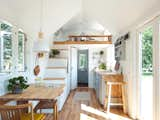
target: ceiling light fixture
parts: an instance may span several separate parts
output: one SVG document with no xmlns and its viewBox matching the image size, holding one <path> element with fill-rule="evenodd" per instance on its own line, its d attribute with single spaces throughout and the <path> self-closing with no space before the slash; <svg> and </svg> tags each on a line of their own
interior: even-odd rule
<svg viewBox="0 0 160 120">
<path fill-rule="evenodd" d="M 43 24 L 44 10 L 44 0 L 41 0 L 40 7 L 40 29 L 38 33 L 38 39 L 35 41 L 34 46 L 34 51 L 37 52 L 38 52 L 37 55 L 39 58 L 44 56 L 44 53 L 49 52 L 49 43 L 44 40 L 44 34 L 42 28 L 43 30 Z"/>
</svg>

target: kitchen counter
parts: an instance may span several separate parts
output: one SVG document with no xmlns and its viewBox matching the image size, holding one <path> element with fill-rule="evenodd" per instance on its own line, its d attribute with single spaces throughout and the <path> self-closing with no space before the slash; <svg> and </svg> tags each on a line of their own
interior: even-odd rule
<svg viewBox="0 0 160 120">
<path fill-rule="evenodd" d="M 115 72 L 110 72 L 106 70 L 96 70 L 94 71 L 100 75 L 115 75 L 119 73 Z"/>
<path fill-rule="evenodd" d="M 106 87 L 105 82 L 118 82 L 123 81 L 123 75 L 119 73 L 115 72 L 110 72 L 106 70 L 103 70 L 95 69 L 95 86 L 96 94 L 98 99 L 102 105 L 104 104 L 104 100 L 106 95 Z M 114 93 L 117 93 L 117 87 L 115 86 L 111 87 L 113 88 Z"/>
</svg>

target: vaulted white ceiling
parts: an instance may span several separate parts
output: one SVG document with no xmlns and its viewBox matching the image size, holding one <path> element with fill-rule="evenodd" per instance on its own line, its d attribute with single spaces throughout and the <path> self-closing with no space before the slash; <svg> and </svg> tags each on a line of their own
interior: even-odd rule
<svg viewBox="0 0 160 120">
<path fill-rule="evenodd" d="M 153 9 L 158 8 L 160 8 L 160 0 L 83 0 L 83 10 L 86 17 L 92 18 L 97 20 L 112 32 L 118 32 L 127 28 L 131 25 L 133 24 L 137 21 L 147 13 Z"/>
<path fill-rule="evenodd" d="M 87 20 L 91 20 L 96 21 L 102 25 L 106 28 L 112 33 L 114 34 L 123 30 L 127 28 L 135 23 L 149 12 L 157 12 L 160 8 L 160 0 L 44 0 L 44 13 L 43 30 L 47 37 L 52 37 L 53 34 L 60 28 L 69 21 L 75 16 L 81 13 L 81 17 L 85 18 Z M 40 26 L 40 4 L 41 0 L 0 0 L 0 5 L 2 1 L 8 2 L 8 5 L 14 14 L 14 17 L 16 17 L 16 20 L 21 27 L 31 36 L 36 36 Z M 75 23 L 77 22 L 72 22 Z"/>
</svg>

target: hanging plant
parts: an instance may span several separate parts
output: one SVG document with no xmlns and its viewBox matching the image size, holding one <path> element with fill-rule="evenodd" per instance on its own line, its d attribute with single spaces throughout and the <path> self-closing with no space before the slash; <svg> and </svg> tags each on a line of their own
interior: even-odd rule
<svg viewBox="0 0 160 120">
<path fill-rule="evenodd" d="M 104 53 L 104 51 L 102 49 L 99 54 L 102 56 Z"/>
<path fill-rule="evenodd" d="M 105 69 L 107 68 L 105 63 L 100 63 L 99 68 L 99 69 L 103 70 L 107 70 Z"/>
<path fill-rule="evenodd" d="M 49 53 L 49 58 L 55 58 L 55 56 L 60 54 L 60 51 L 56 49 L 51 49 Z"/>
</svg>

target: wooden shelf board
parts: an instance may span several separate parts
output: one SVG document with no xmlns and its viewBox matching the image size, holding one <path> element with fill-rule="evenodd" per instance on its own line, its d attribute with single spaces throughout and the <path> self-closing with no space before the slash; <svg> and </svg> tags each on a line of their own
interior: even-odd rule
<svg viewBox="0 0 160 120">
<path fill-rule="evenodd" d="M 66 41 L 60 42 L 56 41 L 53 43 L 57 45 L 60 44 L 112 44 L 112 42 L 110 41 Z"/>
</svg>

